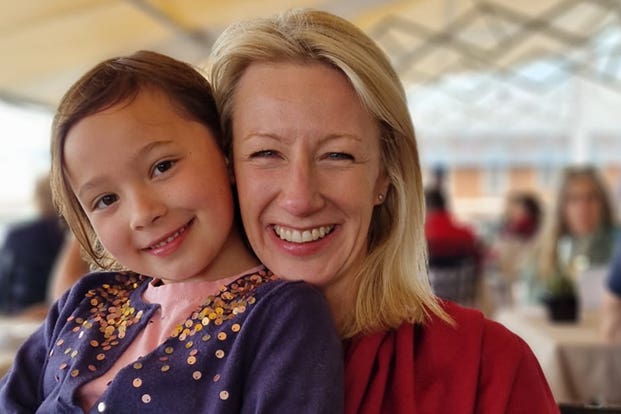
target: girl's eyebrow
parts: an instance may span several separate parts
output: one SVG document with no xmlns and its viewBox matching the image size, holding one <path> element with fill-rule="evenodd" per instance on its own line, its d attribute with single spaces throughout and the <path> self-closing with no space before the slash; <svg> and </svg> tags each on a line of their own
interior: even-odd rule
<svg viewBox="0 0 621 414">
<path fill-rule="evenodd" d="M 153 141 L 141 148 L 134 154 L 130 157 L 133 162 L 137 162 L 141 158 L 147 155 L 151 152 L 158 148 L 163 147 L 169 145 L 174 142 L 171 140 L 162 140 L 158 141 Z M 93 188 L 98 186 L 101 182 L 105 181 L 105 176 L 99 175 L 81 185 L 77 192 L 78 198 L 82 198 L 83 194 Z"/>
<path fill-rule="evenodd" d="M 141 158 L 147 155 L 152 151 L 160 147 L 168 145 L 174 142 L 171 140 L 160 140 L 158 141 L 153 141 L 141 148 L 131 157 L 134 161 L 138 161 Z"/>
</svg>

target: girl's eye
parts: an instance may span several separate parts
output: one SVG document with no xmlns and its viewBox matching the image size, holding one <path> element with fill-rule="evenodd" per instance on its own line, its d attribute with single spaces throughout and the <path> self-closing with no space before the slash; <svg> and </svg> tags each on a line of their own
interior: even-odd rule
<svg viewBox="0 0 621 414">
<path fill-rule="evenodd" d="M 98 199 L 95 204 L 95 209 L 101 209 L 105 208 L 109 206 L 118 200 L 117 196 L 113 194 L 107 194 Z"/>
<path fill-rule="evenodd" d="M 160 162 L 156 164 L 153 170 L 153 176 L 156 176 L 161 174 L 172 168 L 175 162 L 172 160 L 166 160 Z"/>
</svg>

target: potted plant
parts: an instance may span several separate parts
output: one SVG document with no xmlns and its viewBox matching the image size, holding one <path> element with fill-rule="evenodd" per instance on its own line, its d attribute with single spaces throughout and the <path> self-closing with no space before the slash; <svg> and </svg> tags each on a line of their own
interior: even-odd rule
<svg viewBox="0 0 621 414">
<path fill-rule="evenodd" d="M 553 321 L 562 322 L 576 322 L 578 315 L 578 309 L 579 305 L 575 289 L 574 284 L 566 275 L 558 274 L 547 281 L 545 291 L 542 300 L 547 310 L 549 318 Z"/>
</svg>

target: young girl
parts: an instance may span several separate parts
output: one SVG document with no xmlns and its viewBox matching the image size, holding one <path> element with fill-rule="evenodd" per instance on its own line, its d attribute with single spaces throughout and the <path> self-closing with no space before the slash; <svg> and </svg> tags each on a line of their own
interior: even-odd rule
<svg viewBox="0 0 621 414">
<path fill-rule="evenodd" d="M 103 61 L 77 82 L 63 98 L 53 124 L 52 151 L 52 183 L 60 210 L 88 255 L 101 267 L 111 270 L 85 276 L 53 306 L 43 326 L 20 348 L 11 371 L 0 381 L 0 411 L 4 413 L 31 412 L 59 413 L 94 412 L 129 413 L 337 413 L 342 411 L 342 351 L 328 309 L 319 291 L 301 282 L 279 281 L 254 258 L 237 227 L 230 177 L 220 144 L 220 128 L 211 90 L 205 79 L 188 65 L 152 52 L 139 52 L 131 56 Z"/>
</svg>

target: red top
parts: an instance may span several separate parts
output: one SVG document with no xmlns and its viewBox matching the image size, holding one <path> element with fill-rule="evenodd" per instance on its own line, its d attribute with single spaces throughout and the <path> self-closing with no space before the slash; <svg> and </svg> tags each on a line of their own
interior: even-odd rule
<svg viewBox="0 0 621 414">
<path fill-rule="evenodd" d="M 469 227 L 456 223 L 447 211 L 434 211 L 427 214 L 425 225 L 425 234 L 429 248 L 430 257 L 463 256 L 478 255 L 478 246 L 476 237 L 474 233 Z"/>
<path fill-rule="evenodd" d="M 455 328 L 434 316 L 426 326 L 415 326 L 405 323 L 397 330 L 357 337 L 352 340 L 346 352 L 345 414 L 489 413 L 560 413 L 535 356 L 524 341 L 498 323 L 485 319 L 479 311 L 464 308 L 446 301 L 444 308 L 456 323 Z"/>
</svg>

